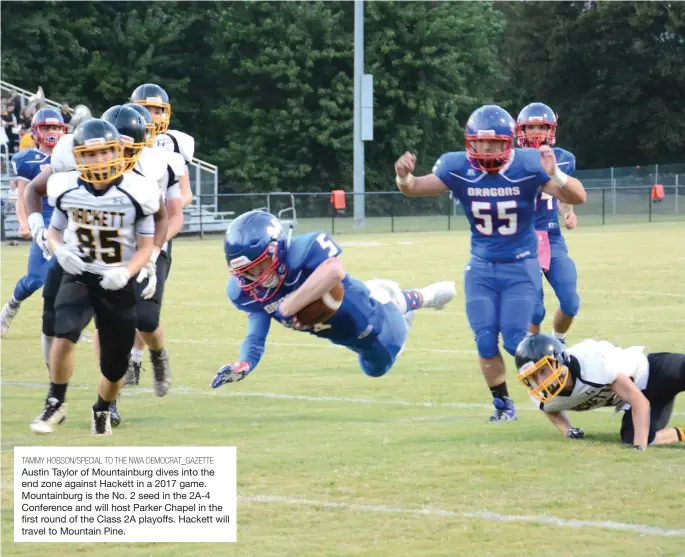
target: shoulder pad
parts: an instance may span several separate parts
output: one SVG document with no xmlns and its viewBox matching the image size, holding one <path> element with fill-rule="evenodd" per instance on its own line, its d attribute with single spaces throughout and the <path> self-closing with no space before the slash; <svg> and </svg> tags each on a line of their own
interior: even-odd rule
<svg viewBox="0 0 685 557">
<path fill-rule="evenodd" d="M 165 163 L 169 166 L 177 179 L 181 177 L 185 174 L 185 160 L 181 154 L 172 152 L 160 149 L 157 150 L 161 153 Z"/>
<path fill-rule="evenodd" d="M 164 176 L 166 169 L 165 159 L 161 150 L 144 147 L 138 160 L 139 171 L 146 177 L 158 183 L 160 183 Z"/>
<path fill-rule="evenodd" d="M 73 134 L 64 134 L 58 141 L 52 152 L 51 159 L 51 165 L 54 172 L 68 172 L 76 170 L 76 162 L 73 153 Z"/>
<path fill-rule="evenodd" d="M 322 232 L 318 231 L 292 237 L 290 245 L 288 246 L 286 258 L 286 265 L 289 271 L 295 270 L 301 268 L 304 264 L 311 247 L 319 234 Z"/>
<path fill-rule="evenodd" d="M 50 176 L 47 183 L 47 191 L 48 201 L 51 206 L 55 206 L 56 200 L 67 191 L 78 186 L 78 180 L 81 172 L 75 171 L 70 172 L 61 172 Z"/>
<path fill-rule="evenodd" d="M 458 151 L 456 152 L 450 152 L 442 154 L 436 162 L 432 169 L 432 173 L 437 174 L 442 171 L 455 170 L 460 170 L 467 161 L 466 152 L 464 151 Z"/>
<path fill-rule="evenodd" d="M 194 155 L 195 142 L 193 137 L 183 132 L 175 130 L 168 130 L 163 134 L 159 134 L 156 138 L 156 143 L 157 147 L 161 147 L 169 151 L 180 153 L 186 162 L 190 163 Z"/>
<path fill-rule="evenodd" d="M 158 184 L 149 178 L 129 172 L 125 174 L 123 180 L 118 187 L 124 190 L 136 200 L 140 205 L 144 215 L 156 214 L 160 207 L 160 193 Z"/>
<path fill-rule="evenodd" d="M 537 149 L 531 148 L 515 148 L 515 155 L 514 164 L 520 164 L 519 168 L 523 168 L 525 171 L 537 173 L 538 172 L 543 171 L 540 157 L 540 153 Z"/>
</svg>

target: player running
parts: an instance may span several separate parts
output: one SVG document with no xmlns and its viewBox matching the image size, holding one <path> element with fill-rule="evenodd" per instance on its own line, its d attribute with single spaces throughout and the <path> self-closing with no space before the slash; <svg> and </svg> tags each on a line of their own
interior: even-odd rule
<svg viewBox="0 0 685 557">
<path fill-rule="evenodd" d="M 559 225 L 558 210 L 563 210 L 565 228 L 574 229 L 577 223 L 577 218 L 571 205 L 559 203 L 557 199 L 541 191 L 536 199 L 535 220 L 535 227 L 538 240 L 538 258 L 543 272 L 548 282 L 552 286 L 560 305 L 553 318 L 553 335 L 563 342 L 572 323 L 580 308 L 580 298 L 577 291 L 577 273 L 575 264 L 568 254 L 568 249 Z M 550 107 L 537 101 L 524 107 L 517 118 L 517 135 L 519 146 L 537 148 L 543 145 L 549 145 L 555 153 L 558 167 L 569 175 L 574 175 L 576 168 L 576 160 L 573 154 L 555 146 L 556 139 L 557 117 Z M 541 324 L 545 316 L 544 291 L 541 289 L 529 329 L 531 333 L 539 333 Z"/>
<path fill-rule="evenodd" d="M 584 203 L 586 196 L 582 183 L 558 169 L 554 152 L 548 145 L 538 149 L 514 149 L 515 121 L 503 108 L 487 104 L 475 111 L 467 121 L 465 133 L 465 151 L 445 153 L 438 159 L 431 174 L 419 177 L 412 176 L 417 158 L 408 151 L 395 162 L 396 186 L 407 196 L 434 196 L 449 191 L 460 201 L 471 226 L 471 257 L 465 268 L 464 282 L 467 317 L 475 336 L 480 368 L 493 397 L 494 412 L 489 421 L 508 421 L 517 419 L 516 409 L 508 394 L 504 361 L 498 347 L 498 336 L 502 335 L 504 348 L 513 355 L 520 341 L 525 337 L 541 287 L 541 277 L 534 224 L 535 200 L 540 190 L 569 204 Z"/>
</svg>

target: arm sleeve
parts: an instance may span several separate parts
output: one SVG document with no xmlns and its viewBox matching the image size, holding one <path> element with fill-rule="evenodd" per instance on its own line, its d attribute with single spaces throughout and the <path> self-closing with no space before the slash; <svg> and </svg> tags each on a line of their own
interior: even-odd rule
<svg viewBox="0 0 685 557">
<path fill-rule="evenodd" d="M 250 363 L 250 369 L 255 369 L 264 354 L 265 346 L 265 342 L 269 331 L 271 319 L 269 315 L 260 311 L 261 312 L 250 313 L 248 319 L 248 332 L 246 337 L 241 346 L 240 353 L 240 361 Z"/>
<path fill-rule="evenodd" d="M 59 232 L 64 232 L 68 225 L 68 218 L 65 213 L 59 209 L 55 209 L 52 214 L 49 226 L 53 228 Z"/>
<path fill-rule="evenodd" d="M 136 235 L 145 236 L 154 236 L 155 230 L 154 215 L 147 215 L 136 221 Z"/>
</svg>

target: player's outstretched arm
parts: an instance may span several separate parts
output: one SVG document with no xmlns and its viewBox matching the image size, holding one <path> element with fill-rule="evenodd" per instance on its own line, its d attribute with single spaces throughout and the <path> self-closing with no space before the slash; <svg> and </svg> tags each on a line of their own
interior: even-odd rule
<svg viewBox="0 0 685 557">
<path fill-rule="evenodd" d="M 255 369 L 264 353 L 265 347 L 265 342 L 269 331 L 271 319 L 269 315 L 264 312 L 256 312 L 249 314 L 248 322 L 248 333 L 241 346 L 240 355 L 240 361 L 222 366 L 218 371 L 211 385 L 212 388 L 217 388 L 227 383 L 233 383 L 243 380 L 251 371 Z"/>
<path fill-rule="evenodd" d="M 566 413 L 562 411 L 563 412 L 545 412 L 546 416 L 555 427 L 565 436 L 572 439 L 582 439 L 584 436 L 584 431 L 579 428 L 573 428 Z"/>
<path fill-rule="evenodd" d="M 319 299 L 327 293 L 337 284 L 344 279 L 346 273 L 342 262 L 336 257 L 331 257 L 320 264 L 301 286 L 284 300 L 280 305 L 278 309 L 279 313 L 285 317 L 289 317 L 295 315 L 300 311 L 311 303 Z"/>
<path fill-rule="evenodd" d="M 166 206 L 162 197 L 160 196 L 158 211 L 154 215 L 154 225 L 155 229 L 153 245 L 157 252 L 160 250 L 166 241 L 168 228 L 168 216 Z"/>
<path fill-rule="evenodd" d="M 16 215 L 19 222 L 19 234 L 24 238 L 30 238 L 31 234 L 27 218 L 27 214 L 24 208 L 24 194 L 28 181 L 21 179 L 17 179 L 17 192 Z"/>
<path fill-rule="evenodd" d="M 416 177 L 411 173 L 415 170 L 416 156 L 409 152 L 405 152 L 395 163 L 396 178 L 395 181 L 398 189 L 407 196 L 413 197 L 436 196 L 448 191 L 447 186 L 433 173 L 420 177 Z"/>
<path fill-rule="evenodd" d="M 611 390 L 622 400 L 632 406 L 632 415 L 634 432 L 633 446 L 637 449 L 644 450 L 648 444 L 650 420 L 650 403 L 629 377 L 619 374 L 617 378 L 611 385 Z"/>
</svg>

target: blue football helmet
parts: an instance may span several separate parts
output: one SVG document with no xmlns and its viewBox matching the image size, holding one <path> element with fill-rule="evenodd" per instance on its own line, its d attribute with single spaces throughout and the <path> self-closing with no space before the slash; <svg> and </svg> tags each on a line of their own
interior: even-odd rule
<svg viewBox="0 0 685 557">
<path fill-rule="evenodd" d="M 522 109 L 517 118 L 517 137 L 519 146 L 526 147 L 538 148 L 542 145 L 554 146 L 555 142 L 555 135 L 558 122 L 558 117 L 550 107 L 542 103 L 536 102 L 528 105 Z M 531 125 L 539 125 L 544 124 L 548 125 L 548 131 L 535 133 L 530 132 L 526 133 L 525 127 Z"/>
<path fill-rule="evenodd" d="M 44 108 L 37 111 L 32 118 L 32 135 L 37 144 L 49 147 L 54 147 L 57 143 L 60 137 L 66 133 L 67 129 L 62 116 L 60 112 L 53 108 Z"/>
<path fill-rule="evenodd" d="M 260 303 L 273 298 L 287 277 L 287 268 L 285 264 L 285 257 L 287 246 L 287 238 L 282 225 L 278 218 L 264 210 L 253 210 L 239 216 L 229 226 L 224 239 L 224 250 L 230 273 L 238 279 L 241 290 Z"/>
<path fill-rule="evenodd" d="M 466 125 L 465 136 L 465 148 L 469 162 L 474 169 L 493 173 L 498 171 L 508 162 L 514 147 L 515 122 L 509 113 L 501 107 L 494 105 L 485 105 L 473 112 Z M 504 142 L 504 149 L 493 152 L 484 152 L 483 142 L 496 142 Z M 477 151 L 474 142 L 478 142 L 480 146 Z"/>
</svg>

